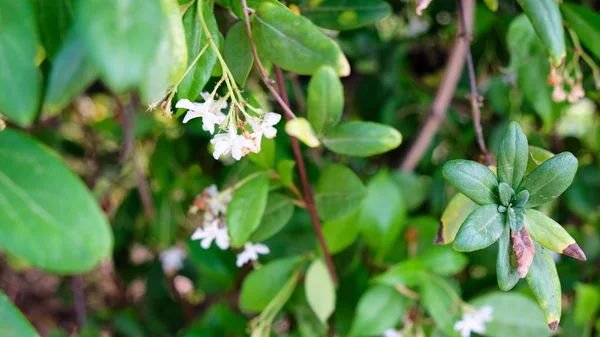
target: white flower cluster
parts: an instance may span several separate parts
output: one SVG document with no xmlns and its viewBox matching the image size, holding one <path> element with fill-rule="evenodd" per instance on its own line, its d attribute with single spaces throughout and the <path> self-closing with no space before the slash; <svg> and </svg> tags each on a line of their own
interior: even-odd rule
<svg viewBox="0 0 600 337">
<path fill-rule="evenodd" d="M 232 198 L 231 193 L 225 191 L 220 193 L 215 185 L 211 185 L 203 191 L 203 193 L 197 197 L 189 212 L 196 215 L 200 210 L 204 211 L 202 219 L 202 227 L 195 230 L 191 237 L 192 240 L 201 240 L 200 244 L 202 248 L 209 249 L 213 241 L 222 250 L 230 249 L 230 240 L 226 223 L 226 217 L 227 207 Z M 268 247 L 259 243 L 246 243 L 242 252 L 238 254 L 236 265 L 240 267 L 249 262 L 258 260 L 258 256 L 268 254 L 270 251 Z"/>
<path fill-rule="evenodd" d="M 258 153 L 260 150 L 262 137 L 275 138 L 277 131 L 274 127 L 281 119 L 281 115 L 271 112 L 266 113 L 261 109 L 256 109 L 249 105 L 245 105 L 254 112 L 256 116 L 251 115 L 242 109 L 237 110 L 239 105 L 227 103 L 227 96 L 215 100 L 215 93 L 210 94 L 204 91 L 201 95 L 204 100 L 202 103 L 195 103 L 183 98 L 178 102 L 175 107 L 189 110 L 188 111 L 182 122 L 185 123 L 192 119 L 202 117 L 203 129 L 215 135 L 211 141 L 214 146 L 213 157 L 217 159 L 224 155 L 230 154 L 236 160 L 240 160 L 242 157 L 251 152 Z M 239 118 L 238 111 L 244 116 L 244 122 Z M 252 132 L 249 132 L 246 128 L 246 124 L 250 125 Z M 228 114 L 222 112 L 230 106 Z M 215 134 L 215 126 L 219 128 Z"/>
<path fill-rule="evenodd" d="M 472 332 L 482 335 L 485 333 L 485 323 L 492 320 L 492 314 L 493 308 L 490 306 L 484 306 L 476 310 L 469 312 L 464 312 L 461 320 L 455 323 L 454 328 L 455 331 L 460 332 L 461 337 L 470 337 Z"/>
</svg>

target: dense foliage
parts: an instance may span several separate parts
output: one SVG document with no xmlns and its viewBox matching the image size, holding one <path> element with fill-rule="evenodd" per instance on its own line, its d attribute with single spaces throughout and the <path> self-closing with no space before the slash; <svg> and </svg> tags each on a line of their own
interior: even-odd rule
<svg viewBox="0 0 600 337">
<path fill-rule="evenodd" d="M 600 2 L 589 0 L 401 0 L 0 0 L 0 336 L 155 336 L 350 337 L 493 336 L 497 337 L 590 336 L 600 333 L 600 274 L 596 266 L 600 257 L 600 120 L 597 109 L 600 98 Z"/>
</svg>

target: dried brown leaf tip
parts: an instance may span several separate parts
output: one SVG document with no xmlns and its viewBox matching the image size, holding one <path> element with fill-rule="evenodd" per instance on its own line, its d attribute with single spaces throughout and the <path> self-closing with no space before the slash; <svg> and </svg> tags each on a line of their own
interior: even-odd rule
<svg viewBox="0 0 600 337">
<path fill-rule="evenodd" d="M 440 223 L 437 234 L 433 242 L 435 244 L 444 244 L 443 233 L 443 226 L 444 228 L 443 222 L 440 222 Z"/>
<path fill-rule="evenodd" d="M 582 261 L 586 261 L 587 259 L 585 255 L 585 254 L 577 243 L 573 243 L 565 248 L 562 253 L 565 255 L 575 258 Z"/>
<path fill-rule="evenodd" d="M 548 325 L 550 329 L 554 331 L 555 330 L 557 329 L 558 325 L 558 321 L 554 321 L 548 324 Z"/>
<path fill-rule="evenodd" d="M 517 262 L 517 270 L 520 278 L 524 278 L 527 275 L 535 254 L 535 248 L 532 239 L 527 231 L 524 226 L 519 232 L 515 232 L 511 231 L 511 240 L 513 249 Z"/>
</svg>

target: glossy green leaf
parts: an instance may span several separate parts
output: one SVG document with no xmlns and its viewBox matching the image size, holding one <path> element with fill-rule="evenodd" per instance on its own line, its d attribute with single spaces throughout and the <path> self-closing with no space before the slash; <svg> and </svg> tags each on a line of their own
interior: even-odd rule
<svg viewBox="0 0 600 337">
<path fill-rule="evenodd" d="M 600 45 L 597 43 L 600 38 L 600 14 L 599 14 L 590 8 L 568 2 L 564 2 L 561 6 L 562 13 L 569 27 L 573 29 L 583 45 L 587 48 L 598 58 L 600 58 Z"/>
<path fill-rule="evenodd" d="M 600 307 L 600 291 L 596 285 L 588 284 L 578 283 L 575 288 L 576 295 L 575 300 L 575 321 L 581 325 L 588 323 L 595 317 Z"/>
<path fill-rule="evenodd" d="M 0 113 L 19 126 L 28 126 L 33 122 L 38 112 L 41 93 L 41 78 L 35 63 L 38 40 L 36 18 L 30 1 L 1 1 L 0 6 L 1 25 L 0 42 L 0 97 Z"/>
<path fill-rule="evenodd" d="M 422 282 L 420 290 L 421 298 L 422 303 L 427 313 L 431 316 L 438 327 L 451 336 L 455 334 L 453 326 L 460 316 L 461 312 L 460 303 L 455 300 L 458 296 L 456 292 L 446 280 L 437 276 L 431 276 Z"/>
<path fill-rule="evenodd" d="M 521 182 L 525 173 L 527 165 L 529 152 L 528 147 L 528 142 L 526 137 L 522 131 L 520 125 L 516 122 L 511 122 L 508 127 L 506 132 L 500 144 L 497 159 L 497 168 L 499 180 L 509 185 L 508 187 L 517 188 Z M 502 189 L 500 192 L 502 198 Z"/>
<path fill-rule="evenodd" d="M 279 232 L 290 220 L 293 214 L 294 206 L 288 197 L 279 193 L 270 193 L 267 200 L 267 205 L 258 228 L 251 235 L 249 241 L 256 242 L 264 241 Z"/>
<path fill-rule="evenodd" d="M 559 3 L 555 0 L 517 0 L 523 10 L 530 20 L 537 34 L 540 38 L 545 46 L 555 66 L 561 65 L 564 61 L 566 54 L 565 40 L 561 14 L 559 8 Z"/>
<path fill-rule="evenodd" d="M 391 13 L 391 8 L 389 4 L 380 0 L 326 0 L 324 1 L 309 1 L 306 7 L 301 8 L 302 15 L 304 15 L 317 25 L 324 28 L 335 30 L 350 30 L 373 24 Z"/>
<path fill-rule="evenodd" d="M 521 207 L 526 204 L 529 198 L 529 192 L 526 190 L 524 190 L 520 192 L 513 197 L 513 207 Z"/>
<path fill-rule="evenodd" d="M 549 326 L 552 330 L 556 330 L 561 316 L 561 289 L 559 277 L 550 251 L 544 248 L 534 241 L 535 251 L 536 251 L 533 262 L 526 277 L 527 282 L 535 296 L 543 311 Z"/>
<path fill-rule="evenodd" d="M 54 59 L 50 73 L 46 90 L 45 99 L 45 104 L 48 110 L 55 112 L 61 111 L 64 108 L 88 88 L 98 78 L 98 73 L 88 57 L 81 38 L 77 35 L 77 31 L 71 31 L 68 37 Z"/>
<path fill-rule="evenodd" d="M 575 241 L 563 227 L 552 219 L 544 214 L 534 209 L 527 209 L 525 217 L 525 225 L 532 238 L 547 249 L 576 258 L 580 260 L 586 260 L 586 256 L 579 246 Z"/>
<path fill-rule="evenodd" d="M 546 83 L 550 68 L 548 64 L 546 55 L 536 55 L 528 58 L 522 63 L 518 69 L 518 76 L 517 80 L 519 88 L 521 89 L 526 99 L 543 122 L 544 129 L 549 130 L 552 126 L 559 116 L 555 113 L 552 98 L 552 87 L 547 85 L 540 86 L 540 83 Z"/>
<path fill-rule="evenodd" d="M 95 199 L 87 188 L 56 155 L 26 136 L 12 130 L 4 130 L 0 135 L 0 154 L 5 159 L 0 164 L 0 183 L 3 187 L 0 191 L 0 222 L 3 228 L 0 238 L 0 247 L 8 253 L 21 257 L 39 269 L 61 274 L 78 273 L 90 270 L 101 260 L 109 257 L 112 252 L 112 234 L 106 218 Z"/>
<path fill-rule="evenodd" d="M 61 48 L 62 44 L 67 38 L 69 32 L 69 28 L 73 19 L 73 0 L 34 0 L 38 18 L 41 42 L 48 57 L 53 60 L 55 56 Z"/>
<path fill-rule="evenodd" d="M 362 235 L 368 246 L 376 252 L 377 259 L 382 260 L 386 253 L 388 253 L 396 241 L 405 223 L 406 213 L 407 213 L 404 199 L 398 187 L 391 176 L 386 171 L 381 171 L 371 179 L 367 186 L 367 197 L 362 204 L 358 217 L 358 221 Z"/>
<path fill-rule="evenodd" d="M 259 226 L 266 208 L 269 188 L 269 179 L 266 173 L 253 174 L 245 178 L 242 185 L 234 191 L 232 199 L 227 208 L 226 221 L 230 237 L 232 247 L 242 247 L 248 240 L 250 236 Z"/>
<path fill-rule="evenodd" d="M 227 33 L 224 46 L 224 58 L 232 74 L 235 81 L 243 88 L 250 73 L 254 60 L 247 32 L 246 27 L 242 20 L 231 27 Z"/>
<path fill-rule="evenodd" d="M 494 204 L 499 202 L 498 191 L 498 181 L 496 177 L 488 167 L 473 161 L 459 159 L 446 162 L 442 168 L 442 172 L 447 181 L 462 193 L 476 203 L 480 205 Z"/>
<path fill-rule="evenodd" d="M 453 247 L 458 251 L 467 252 L 478 250 L 485 248 L 496 242 L 503 232 L 506 221 L 504 213 L 499 213 L 497 209 L 498 205 L 490 205 L 482 206 L 474 211 L 468 216 L 457 234 L 456 238 L 453 243 Z"/>
<path fill-rule="evenodd" d="M 256 153 L 250 152 L 247 156 L 252 162 L 264 169 L 271 169 L 274 167 L 275 157 L 275 139 L 264 138 L 261 142 L 260 152 Z"/>
<path fill-rule="evenodd" d="M 509 185 L 503 182 L 502 181 L 499 185 L 499 195 L 500 203 L 505 206 L 508 206 L 511 201 L 512 197 L 513 197 L 514 191 Z"/>
<path fill-rule="evenodd" d="M 317 184 L 315 199 L 316 206 L 319 216 L 325 221 L 330 221 L 342 218 L 354 211 L 359 207 L 367 195 L 367 190 L 359 178 L 348 168 L 342 165 L 334 164 L 329 166 L 322 172 Z"/>
<path fill-rule="evenodd" d="M 307 301 L 314 312 L 322 323 L 326 323 L 329 317 L 333 314 L 335 307 L 335 300 L 336 296 L 334 283 L 330 275 L 325 262 L 321 259 L 315 259 L 306 272 L 305 287 Z"/>
<path fill-rule="evenodd" d="M 528 208 L 535 207 L 546 203 L 554 199 L 563 193 L 571 184 L 575 176 L 577 170 L 578 164 L 577 160 L 574 155 L 569 152 L 563 152 L 549 159 L 542 164 L 525 177 L 520 185 L 519 190 L 526 189 L 529 193 L 529 198 L 525 206 Z"/>
<path fill-rule="evenodd" d="M 339 125 L 333 128 L 326 133 L 323 142 L 326 148 L 339 154 L 361 157 L 371 156 L 387 152 L 398 147 L 401 144 L 402 138 L 401 134 L 395 129 L 387 125 L 371 122 L 347 122 Z"/>
<path fill-rule="evenodd" d="M 206 46 L 206 48 L 194 66 L 191 67 L 189 72 L 182 81 L 178 87 L 177 96 L 181 99 L 195 100 L 200 94 L 211 76 L 212 71 L 217 61 L 217 56 L 208 44 L 207 36 L 204 32 L 200 19 L 200 12 L 202 14 L 212 38 L 216 45 L 219 46 L 219 31 L 212 7 L 208 1 L 203 1 L 203 5 L 201 8 L 198 2 L 192 5 L 186 12 L 183 17 L 183 23 L 188 51 L 188 68 Z"/>
<path fill-rule="evenodd" d="M 496 268 L 498 284 L 499 288 L 504 291 L 509 291 L 516 285 L 520 278 L 517 270 L 516 261 L 511 243 L 510 230 L 510 226 L 505 226 L 503 232 L 498 241 L 498 252 Z"/>
<path fill-rule="evenodd" d="M 477 307 L 490 306 L 493 308 L 492 313 L 492 320 L 485 323 L 485 336 L 496 337 L 530 337 L 534 336 L 539 337 L 547 337 L 553 335 L 544 322 L 544 316 L 538 305 L 530 298 L 518 293 L 506 293 L 494 292 L 473 299 L 470 304 Z"/>
<path fill-rule="evenodd" d="M 255 41 L 262 55 L 266 56 L 269 60 L 283 69 L 303 75 L 313 75 L 321 65 L 328 65 L 334 68 L 338 76 L 346 76 L 350 74 L 350 67 L 346 58 L 337 44 L 323 33 L 312 23 L 307 19 L 294 13 L 286 7 L 268 2 L 263 2 L 258 7 L 252 25 Z"/>
<path fill-rule="evenodd" d="M 471 212 L 480 207 L 470 199 L 461 193 L 456 193 L 452 198 L 446 207 L 442 215 L 439 229 L 436 237 L 434 241 L 437 244 L 447 244 L 453 242 L 460 228 Z"/>
<path fill-rule="evenodd" d="M 420 259 L 411 259 L 399 263 L 391 267 L 384 272 L 376 276 L 373 280 L 375 283 L 394 287 L 398 285 L 403 285 L 409 287 L 417 286 L 423 283 L 423 281 L 427 276 L 427 270 L 422 260 Z"/>
<path fill-rule="evenodd" d="M 349 246 L 357 239 L 359 232 L 359 225 L 357 217 L 357 212 L 354 212 L 342 218 L 324 223 L 323 226 L 323 233 L 327 247 L 330 253 L 333 254 L 340 252 Z"/>
<path fill-rule="evenodd" d="M 509 207 L 506 214 L 507 224 L 511 229 L 514 232 L 520 232 L 524 225 L 524 209 L 521 207 Z"/>
<path fill-rule="evenodd" d="M 289 160 L 285 159 L 287 160 L 280 160 L 277 164 L 277 174 L 278 172 L 280 178 L 280 182 L 285 186 L 290 186 L 293 182 L 293 174 L 296 163 L 294 160 Z M 264 141 L 267 139 L 263 140 Z"/>
<path fill-rule="evenodd" d="M 321 136 L 328 130 L 338 124 L 341 118 L 344 106 L 344 90 L 342 84 L 333 68 L 329 66 L 323 66 L 318 69 L 311 79 L 308 85 L 307 104 L 307 118 L 317 135 Z"/>
<path fill-rule="evenodd" d="M 528 174 L 547 160 L 553 157 L 554 153 L 538 147 L 533 146 L 529 146 L 529 154 L 528 163 L 527 167 L 526 174 Z"/>
<path fill-rule="evenodd" d="M 407 308 L 406 300 L 394 288 L 382 285 L 378 285 L 369 289 L 366 293 L 362 295 L 358 303 L 354 320 L 353 321 L 349 336 L 371 336 L 380 335 L 386 330 L 395 326 L 402 318 Z"/>
<path fill-rule="evenodd" d="M 273 261 L 253 271 L 244 279 L 241 290 L 239 300 L 239 305 L 240 309 L 246 312 L 262 312 L 265 308 L 283 287 L 295 270 L 300 267 L 301 259 L 297 256 Z"/>
<path fill-rule="evenodd" d="M 166 28 L 166 16 L 161 6 L 160 0 L 131 0 L 124 2 L 120 0 L 87 0 L 79 3 L 75 21 L 80 35 L 86 46 L 90 59 L 95 65 L 105 83 L 114 91 L 118 93 L 123 93 L 137 87 L 141 84 L 144 77 L 159 45 L 162 30 Z"/>
<path fill-rule="evenodd" d="M 462 270 L 468 263 L 468 259 L 465 255 L 454 250 L 448 246 L 432 246 L 420 257 L 425 268 L 434 273 L 443 276 L 450 276 L 455 274 Z"/>
<path fill-rule="evenodd" d="M 17 307 L 13 305 L 8 297 L 0 290 L 0 317 L 3 317 L 0 321 L 0 335 L 8 337 L 10 336 L 21 337 L 39 337 L 39 335 L 35 329 L 31 325 Z"/>
</svg>

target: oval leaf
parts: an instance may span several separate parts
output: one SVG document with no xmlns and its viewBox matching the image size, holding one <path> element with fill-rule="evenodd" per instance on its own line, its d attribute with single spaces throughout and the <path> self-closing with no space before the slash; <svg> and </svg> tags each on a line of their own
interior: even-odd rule
<svg viewBox="0 0 600 337">
<path fill-rule="evenodd" d="M 350 30 L 373 24 L 391 13 L 391 8 L 389 4 L 380 0 L 326 0 L 324 1 L 309 1 L 306 7 L 301 8 L 302 15 L 304 15 L 317 25 L 324 28 L 335 30 Z"/>
<path fill-rule="evenodd" d="M 298 118 L 295 118 L 289 121 L 285 125 L 285 131 L 291 136 L 295 137 L 301 141 L 306 145 L 312 148 L 318 147 L 320 144 L 319 140 L 316 136 L 308 120 L 302 117 Z"/>
<path fill-rule="evenodd" d="M 0 322 L 0 336 L 39 337 L 39 335 L 19 310 L 19 309 L 14 306 L 6 295 L 0 290 L 0 314 L 2 318 Z"/>
<path fill-rule="evenodd" d="M 434 243 L 439 244 L 447 244 L 453 242 L 461 226 L 472 211 L 478 208 L 478 205 L 461 193 L 457 193 L 450 201 L 446 207 L 442 215 L 439 229 L 436 237 Z"/>
<path fill-rule="evenodd" d="M 498 180 L 492 171 L 485 166 L 476 162 L 467 160 L 452 160 L 445 163 L 442 169 L 442 172 L 447 181 L 462 193 L 476 203 L 480 205 L 494 204 L 499 202 L 498 191 Z"/>
<path fill-rule="evenodd" d="M 526 228 L 523 228 L 518 232 L 511 230 L 511 237 L 512 247 L 516 258 L 517 266 L 517 270 L 521 278 L 525 277 L 529 269 L 535 255 L 535 251 L 532 240 Z"/>
<path fill-rule="evenodd" d="M 278 193 L 270 193 L 267 200 L 267 205 L 258 228 L 251 235 L 249 240 L 252 242 L 258 242 L 266 240 L 280 231 L 290 220 L 293 214 L 294 206 L 289 198 L 282 194 Z"/>
<path fill-rule="evenodd" d="M 524 206 L 530 208 L 544 204 L 554 199 L 560 195 L 571 185 L 576 173 L 578 165 L 577 159 L 569 152 L 563 152 L 551 158 L 546 161 L 524 178 L 518 190 L 527 190 L 529 193 L 529 198 L 527 202 Z"/>
<path fill-rule="evenodd" d="M 32 140 L 15 131 L 7 130 L 0 133 L 0 153 L 5 160 L 0 162 L 0 183 L 3 187 L 0 191 L 0 221 L 3 225 L 3 233 L 0 237 L 0 247 L 10 253 L 25 259 L 37 268 L 56 273 L 78 273 L 90 270 L 101 260 L 106 258 L 112 253 L 112 233 L 105 217 L 93 196 L 81 181 L 56 156 Z"/>
<path fill-rule="evenodd" d="M 371 336 L 380 335 L 386 330 L 395 326 L 402 318 L 407 308 L 407 303 L 400 293 L 393 288 L 387 286 L 379 285 L 371 288 L 360 298 L 350 332 L 349 336 Z"/>
<path fill-rule="evenodd" d="M 600 46 L 598 42 L 600 39 L 600 14 L 586 7 L 567 2 L 561 4 L 561 9 L 565 19 L 567 22 L 569 27 L 573 29 L 585 47 L 586 47 L 598 58 L 600 58 Z"/>
<path fill-rule="evenodd" d="M 324 223 L 323 226 L 323 235 L 328 249 L 331 254 L 335 254 L 342 251 L 353 243 L 357 238 L 359 231 L 359 227 L 357 219 L 357 213 L 355 212 L 342 218 Z"/>
<path fill-rule="evenodd" d="M 247 177 L 241 186 L 234 191 L 233 197 L 227 208 L 226 221 L 232 246 L 238 248 L 243 246 L 248 240 L 250 236 L 259 226 L 266 208 L 269 186 L 269 178 L 265 173 L 261 172 Z"/>
<path fill-rule="evenodd" d="M 539 211 L 532 209 L 527 209 L 525 217 L 525 226 L 529 232 L 532 238 L 543 246 L 553 251 L 567 255 L 583 261 L 586 261 L 586 256 L 579 246 L 563 227 L 552 219 Z"/>
<path fill-rule="evenodd" d="M 528 147 L 528 142 L 526 137 L 522 131 L 520 125 L 516 122 L 511 122 L 500 144 L 498 153 L 497 164 L 497 169 L 499 180 L 507 184 L 513 188 L 517 188 L 524 176 L 527 166 L 529 152 Z"/>
<path fill-rule="evenodd" d="M 387 125 L 371 122 L 349 122 L 337 126 L 327 132 L 323 142 L 326 148 L 339 154 L 361 157 L 365 157 L 383 153 L 396 148 L 401 144 L 402 138 L 401 134 L 395 129 Z"/>
<path fill-rule="evenodd" d="M 252 25 L 256 43 L 262 55 L 266 56 L 269 60 L 283 69 L 303 75 L 313 75 L 321 65 L 328 65 L 334 68 L 338 76 L 347 76 L 351 73 L 349 63 L 336 43 L 326 36 L 313 24 L 307 19 L 294 13 L 284 6 L 268 2 L 264 2 L 258 6 Z"/>
<path fill-rule="evenodd" d="M 434 273 L 443 276 L 450 276 L 455 274 L 462 270 L 468 263 L 468 258 L 464 254 L 454 251 L 450 246 L 432 246 L 420 257 L 425 268 Z"/>
<path fill-rule="evenodd" d="M 468 252 L 482 249 L 487 247 L 496 242 L 503 232 L 506 221 L 504 213 L 499 213 L 497 209 L 497 205 L 482 206 L 471 213 L 466 219 L 459 231 L 453 244 L 454 249 L 458 251 Z"/>
<path fill-rule="evenodd" d="M 523 10 L 530 20 L 537 34 L 540 38 L 545 46 L 555 66 L 560 66 L 564 61 L 566 50 L 564 37 L 564 33 L 561 14 L 559 8 L 559 2 L 555 0 L 517 0 Z"/>
<path fill-rule="evenodd" d="M 327 167 L 322 173 L 317 184 L 315 196 L 315 202 L 318 214 L 325 221 L 330 221 L 342 218 L 357 209 L 366 197 L 367 193 L 366 188 L 358 177 L 348 168 L 342 165 L 334 164 Z"/>
<path fill-rule="evenodd" d="M 533 243 L 536 251 L 534 258 L 526 278 L 528 284 L 545 314 L 548 325 L 552 330 L 556 330 L 561 316 L 561 289 L 560 282 L 554 261 L 549 250 L 544 248 L 536 242 Z"/>
<path fill-rule="evenodd" d="M 498 241 L 499 246 L 498 252 L 496 269 L 499 288 L 504 291 L 509 291 L 516 285 L 520 278 L 517 270 L 516 259 L 511 246 L 510 234 L 510 230 L 509 226 L 505 226 L 504 230 Z"/>
<path fill-rule="evenodd" d="M 236 82 L 243 88 L 250 73 L 254 60 L 248 35 L 244 22 L 240 21 L 231 27 L 226 36 L 224 46 L 224 58 Z"/>
<path fill-rule="evenodd" d="M 36 5 L 40 29 L 40 38 L 46 54 L 53 61 L 55 56 L 61 48 L 64 40 L 67 39 L 68 31 L 68 27 L 70 27 L 73 17 L 73 0 L 56 0 L 52 1 L 42 0 L 33 0 Z"/>
<path fill-rule="evenodd" d="M 316 259 L 311 265 L 307 271 L 306 275 L 305 284 L 306 297 L 309 304 L 313 311 L 322 323 L 325 323 L 334 311 L 335 307 L 335 300 L 336 296 L 335 291 L 335 287 L 325 263 L 322 259 Z"/>
<path fill-rule="evenodd" d="M 308 85 L 307 104 L 307 118 L 315 131 L 317 135 L 321 136 L 329 129 L 339 123 L 342 115 L 344 104 L 344 90 L 342 84 L 333 68 L 329 66 L 323 66 L 313 75 Z"/>
</svg>

